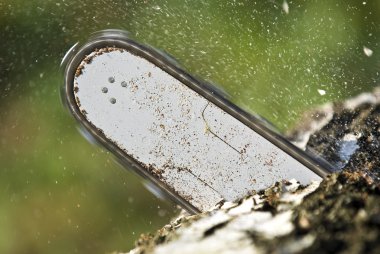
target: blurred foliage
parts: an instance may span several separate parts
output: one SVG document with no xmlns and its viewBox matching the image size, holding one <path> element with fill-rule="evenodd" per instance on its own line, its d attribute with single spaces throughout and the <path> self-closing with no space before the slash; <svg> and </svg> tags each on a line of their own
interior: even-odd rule
<svg viewBox="0 0 380 254">
<path fill-rule="evenodd" d="M 123 170 L 114 163 L 110 154 L 90 144 L 79 134 L 76 124 L 63 108 L 59 98 L 60 85 L 63 81 L 59 65 L 66 51 L 78 40 L 85 40 L 93 32 L 110 28 L 127 30 L 140 41 L 165 50 L 176 58 L 191 72 L 207 80 L 218 84 L 230 94 L 235 102 L 249 111 L 261 114 L 284 131 L 297 120 L 300 113 L 316 104 L 344 98 L 370 89 L 378 84 L 380 56 L 380 1 L 332 1 L 328 0 L 270 1 L 233 0 L 225 1 L 178 1 L 170 0 L 150 1 L 92 0 L 73 1 L 65 0 L 0 0 L 0 40 L 2 48 L 0 57 L 0 253 L 102 253 L 115 250 L 127 250 L 140 233 L 158 228 L 174 214 L 174 205 L 158 200 L 145 190 L 137 177 Z M 364 46 L 374 51 L 372 57 L 364 54 Z M 323 97 L 317 89 L 327 92 Z M 290 6 L 288 14 L 283 4 Z"/>
</svg>

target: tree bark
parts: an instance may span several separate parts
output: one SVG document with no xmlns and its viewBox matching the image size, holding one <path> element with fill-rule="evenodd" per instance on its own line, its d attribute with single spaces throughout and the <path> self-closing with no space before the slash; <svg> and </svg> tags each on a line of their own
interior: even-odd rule
<svg viewBox="0 0 380 254">
<path fill-rule="evenodd" d="M 294 178 L 275 183 L 272 187 L 234 203 L 225 203 L 206 213 L 190 216 L 184 213 L 154 234 L 142 235 L 136 244 L 136 248 L 129 254 L 166 253 L 177 254 L 196 253 L 218 254 L 238 253 L 380 253 L 380 181 L 380 89 L 376 89 L 371 93 L 365 93 L 343 102 L 327 104 L 311 112 L 306 113 L 301 125 L 288 133 L 289 138 L 300 147 L 320 154 L 343 171 L 331 175 L 321 182 L 314 182 L 307 186 L 301 186 Z"/>
</svg>

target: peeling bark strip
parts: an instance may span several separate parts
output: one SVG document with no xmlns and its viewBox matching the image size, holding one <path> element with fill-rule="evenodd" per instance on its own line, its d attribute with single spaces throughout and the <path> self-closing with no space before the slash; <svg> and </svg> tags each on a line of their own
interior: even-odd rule
<svg viewBox="0 0 380 254">
<path fill-rule="evenodd" d="M 136 249 L 132 250 L 129 254 L 170 253 L 177 254 L 196 253 L 317 253 L 380 253 L 380 174 L 380 88 L 371 93 L 367 93 L 341 103 L 330 104 L 315 111 L 318 117 L 308 122 L 308 126 L 299 127 L 292 135 L 297 142 L 307 138 L 308 149 L 313 149 L 336 161 L 343 169 L 342 173 L 332 175 L 320 183 L 315 182 L 305 187 L 299 185 L 295 180 L 279 183 L 255 195 L 246 197 L 237 203 L 224 203 L 210 211 L 196 216 L 181 216 L 153 235 L 144 235 L 138 240 Z"/>
</svg>

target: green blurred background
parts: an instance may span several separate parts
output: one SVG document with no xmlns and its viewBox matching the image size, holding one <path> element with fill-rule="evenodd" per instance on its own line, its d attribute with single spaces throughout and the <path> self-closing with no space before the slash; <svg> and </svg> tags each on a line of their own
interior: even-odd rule
<svg viewBox="0 0 380 254">
<path fill-rule="evenodd" d="M 0 223 L 0 253 L 103 253 L 130 249 L 140 233 L 156 230 L 167 222 L 177 211 L 173 204 L 157 199 L 144 188 L 140 178 L 116 165 L 111 154 L 87 142 L 80 134 L 76 123 L 60 103 L 59 90 L 63 80 L 59 64 L 66 51 L 78 40 L 84 40 L 96 31 L 112 28 L 128 30 L 139 41 L 167 51 L 192 73 L 218 84 L 231 95 L 234 101 L 247 110 L 261 114 L 283 131 L 291 127 L 303 111 L 330 100 L 339 100 L 371 89 L 378 84 L 380 61 L 380 1 L 313 0 L 287 1 L 237 1 L 166 0 L 158 1 L 84 0 L 80 1 L 60 0 L 0 0 Z M 364 53 L 364 46 L 372 51 Z"/>
</svg>

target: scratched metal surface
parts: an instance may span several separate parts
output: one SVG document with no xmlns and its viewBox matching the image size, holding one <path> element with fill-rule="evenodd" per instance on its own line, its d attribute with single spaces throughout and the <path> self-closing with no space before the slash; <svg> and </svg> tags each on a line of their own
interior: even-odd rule
<svg viewBox="0 0 380 254">
<path fill-rule="evenodd" d="M 211 103 L 170 75 L 146 60 L 123 50 L 112 50 L 104 53 L 93 52 L 87 60 L 82 62 L 74 78 L 75 94 L 79 108 L 88 121 L 128 155 L 143 165 L 153 175 L 158 178 L 172 190 L 201 211 L 206 210 L 222 200 L 232 201 L 252 191 L 268 187 L 276 181 L 295 178 L 304 183 L 320 178 L 306 167 L 243 124 Z"/>
</svg>

